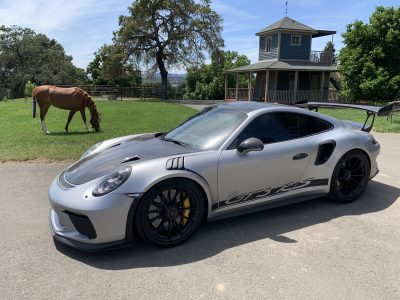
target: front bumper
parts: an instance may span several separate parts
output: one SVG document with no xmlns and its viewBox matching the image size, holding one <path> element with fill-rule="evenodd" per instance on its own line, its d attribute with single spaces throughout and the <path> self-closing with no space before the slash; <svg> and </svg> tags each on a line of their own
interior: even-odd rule
<svg viewBox="0 0 400 300">
<path fill-rule="evenodd" d="M 51 186 L 49 192 L 50 208 L 49 221 L 50 229 L 54 239 L 75 248 L 86 251 L 94 251 L 113 248 L 120 246 L 132 240 L 132 219 L 134 207 L 136 202 L 134 197 L 114 191 L 109 194 L 99 197 L 92 196 L 92 192 L 95 182 L 89 182 L 81 185 L 68 188 L 61 187 L 56 177 Z"/>
<path fill-rule="evenodd" d="M 130 241 L 126 239 L 119 241 L 104 243 L 100 243 L 92 244 L 71 239 L 65 237 L 61 235 L 59 235 L 55 232 L 52 218 L 54 218 L 54 212 L 52 209 L 49 214 L 49 218 L 50 230 L 53 236 L 54 242 L 59 242 L 73 248 L 86 252 L 95 252 L 121 248 L 129 245 Z"/>
</svg>

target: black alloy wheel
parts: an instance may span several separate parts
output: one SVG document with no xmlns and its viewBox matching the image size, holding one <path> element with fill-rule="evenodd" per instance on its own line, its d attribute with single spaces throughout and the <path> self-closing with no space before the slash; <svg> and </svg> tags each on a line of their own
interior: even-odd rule
<svg viewBox="0 0 400 300">
<path fill-rule="evenodd" d="M 331 182 L 330 196 L 333 200 L 345 203 L 352 202 L 361 196 L 365 189 L 369 180 L 370 164 L 366 154 L 356 149 L 345 154 L 339 161 L 334 170 Z"/>
<path fill-rule="evenodd" d="M 149 192 L 145 194 L 138 206 L 135 221 L 136 230 L 143 239 L 147 242 L 154 245 L 167 247 L 177 245 L 183 242 L 191 236 L 199 226 L 203 219 L 205 206 L 203 196 L 197 185 L 190 181 L 185 179 L 171 179 L 163 182 L 152 188 Z"/>
</svg>

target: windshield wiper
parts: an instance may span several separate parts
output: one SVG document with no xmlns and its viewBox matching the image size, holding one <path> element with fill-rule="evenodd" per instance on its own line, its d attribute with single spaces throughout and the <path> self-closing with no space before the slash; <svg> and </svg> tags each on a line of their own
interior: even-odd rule
<svg viewBox="0 0 400 300">
<path fill-rule="evenodd" d="M 173 139 L 169 138 L 165 138 L 165 136 L 161 138 L 165 141 L 174 143 L 184 147 L 188 147 L 189 145 L 189 144 Z"/>
</svg>

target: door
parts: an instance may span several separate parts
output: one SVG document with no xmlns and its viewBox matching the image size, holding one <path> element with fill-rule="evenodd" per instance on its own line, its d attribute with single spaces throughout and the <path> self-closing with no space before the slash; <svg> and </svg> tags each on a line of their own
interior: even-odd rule
<svg viewBox="0 0 400 300">
<path fill-rule="evenodd" d="M 300 138 L 298 114 L 280 112 L 278 113 L 267 113 L 256 118 L 245 128 L 228 150 L 223 151 L 219 160 L 218 175 L 218 192 L 219 198 L 218 209 L 227 209 L 275 199 L 290 191 L 301 179 L 307 167 L 313 146 Z M 264 143 L 264 150 L 250 152 L 244 155 L 239 155 L 236 150 L 238 144 L 250 137 L 256 137 Z"/>
</svg>

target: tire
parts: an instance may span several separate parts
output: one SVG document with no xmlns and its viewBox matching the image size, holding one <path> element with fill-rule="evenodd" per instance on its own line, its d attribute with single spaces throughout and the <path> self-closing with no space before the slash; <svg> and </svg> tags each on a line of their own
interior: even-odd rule
<svg viewBox="0 0 400 300">
<path fill-rule="evenodd" d="M 163 247 L 172 247 L 180 244 L 192 236 L 202 222 L 205 210 L 205 200 L 201 191 L 197 185 L 190 181 L 185 179 L 171 179 L 158 184 L 147 192 L 143 197 L 139 203 L 136 212 L 134 224 L 137 232 L 144 241 L 152 245 Z"/>
<path fill-rule="evenodd" d="M 332 200 L 343 203 L 349 203 L 354 201 L 362 195 L 369 181 L 370 165 L 369 159 L 365 153 L 359 150 L 353 150 L 348 152 L 340 159 L 335 168 L 331 180 L 330 191 L 329 196 Z"/>
</svg>

